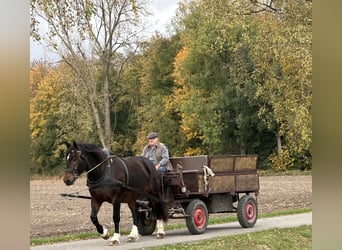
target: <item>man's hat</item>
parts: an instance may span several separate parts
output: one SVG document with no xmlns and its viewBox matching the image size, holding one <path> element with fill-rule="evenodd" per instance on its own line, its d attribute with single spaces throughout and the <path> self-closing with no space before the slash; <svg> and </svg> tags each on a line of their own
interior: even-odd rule
<svg viewBox="0 0 342 250">
<path fill-rule="evenodd" d="M 153 139 L 157 137 L 158 137 L 158 133 L 154 132 L 153 132 L 149 133 L 149 135 L 147 137 L 147 139 Z"/>
</svg>

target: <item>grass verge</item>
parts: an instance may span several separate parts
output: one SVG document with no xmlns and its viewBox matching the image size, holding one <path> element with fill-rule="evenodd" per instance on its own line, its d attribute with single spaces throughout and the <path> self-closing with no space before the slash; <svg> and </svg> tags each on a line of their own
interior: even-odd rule
<svg viewBox="0 0 342 250">
<path fill-rule="evenodd" d="M 47 244 L 51 244 L 61 242 L 73 241 L 78 240 L 90 239 L 99 237 L 98 233 L 91 231 L 93 232 L 88 232 L 63 236 L 49 237 L 30 239 L 30 245 L 33 246 Z M 313 210 L 310 208 L 303 208 L 301 209 L 289 210 L 264 214 L 259 214 L 258 219 L 262 218 L 266 218 L 285 215 L 297 214 L 302 213 L 310 212 Z M 232 222 L 237 221 L 236 215 L 231 215 L 233 216 L 223 217 L 209 218 L 209 224 L 216 224 Z M 187 227 L 186 226 L 185 221 L 184 223 L 170 224 L 166 225 L 165 229 L 166 231 L 180 229 Z M 130 233 L 127 231 L 121 231 L 121 234 L 124 235 Z"/>
<path fill-rule="evenodd" d="M 303 225 L 303 226 L 281 229 L 272 229 L 245 234 L 221 237 L 214 238 L 209 240 L 205 240 L 197 242 L 187 243 L 181 243 L 150 248 L 146 249 L 153 250 L 166 250 L 183 249 L 192 250 L 199 249 L 214 250 L 219 249 L 236 250 L 241 249 L 245 250 L 264 249 L 299 249 L 303 250 L 308 249 L 312 249 L 312 225 Z"/>
</svg>

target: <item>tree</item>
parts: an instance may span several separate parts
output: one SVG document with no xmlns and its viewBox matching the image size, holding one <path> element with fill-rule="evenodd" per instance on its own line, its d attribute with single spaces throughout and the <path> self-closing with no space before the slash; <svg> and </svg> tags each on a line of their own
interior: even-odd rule
<svg viewBox="0 0 342 250">
<path fill-rule="evenodd" d="M 61 96 L 62 84 L 60 84 L 63 74 L 59 74 L 52 68 L 47 67 L 44 63 L 35 63 L 30 72 L 30 119 L 31 141 L 31 173 L 45 173 L 57 166 L 59 162 L 56 160 L 55 153 L 56 146 L 55 142 L 58 135 L 59 126 L 58 125 L 58 120 L 59 97 Z"/>
<path fill-rule="evenodd" d="M 75 76 L 68 66 L 63 63 L 57 66 L 52 66 L 45 62 L 36 62 L 31 65 L 30 76 L 30 125 L 31 145 L 30 149 L 31 167 L 31 173 L 45 174 L 50 173 L 64 161 L 64 144 L 64 140 L 84 140 L 87 138 L 91 138 L 94 133 L 94 125 L 87 108 L 79 105 L 75 105 L 73 99 L 77 99 L 81 93 L 74 87 L 77 80 Z"/>
<path fill-rule="evenodd" d="M 90 106 L 97 129 L 97 133 L 103 147 L 110 148 L 112 141 L 112 127 L 110 110 L 112 105 L 116 100 L 111 98 L 110 94 L 111 92 L 110 87 L 115 88 L 121 76 L 124 60 L 118 59 L 118 54 L 122 53 L 126 50 L 134 50 L 139 39 L 138 34 L 145 29 L 139 20 L 147 13 L 144 7 L 144 2 L 135 0 L 80 0 L 76 1 L 68 0 L 63 1 L 53 0 L 31 0 L 31 34 L 34 39 L 44 41 L 48 46 L 56 51 L 75 73 L 80 82 L 80 88 L 84 88 L 87 92 L 87 106 Z M 44 34 L 39 34 L 38 29 L 39 21 L 38 17 L 47 23 L 49 30 Z M 115 78 L 109 78 L 112 70 L 116 71 Z M 101 84 L 98 83 L 98 74 L 102 74 L 102 80 Z"/>
<path fill-rule="evenodd" d="M 138 111 L 138 120 L 139 124 L 138 137 L 135 147 L 136 151 L 140 153 L 143 145 L 147 142 L 145 139 L 147 134 L 152 131 L 158 131 L 161 138 L 168 146 L 170 154 L 175 155 L 180 155 L 183 151 L 182 134 L 179 128 L 179 116 L 177 111 L 168 105 L 170 96 L 174 85 L 174 78 L 173 74 L 174 68 L 173 62 L 176 54 L 180 48 L 179 37 L 175 35 L 169 38 L 163 38 L 160 34 L 156 34 L 145 44 L 143 49 L 136 62 L 136 66 L 140 72 L 139 80 L 140 84 L 140 99 Z"/>
<path fill-rule="evenodd" d="M 182 115 L 182 126 L 192 148 L 191 153 L 218 152 L 223 153 L 225 149 L 231 152 L 250 153 L 264 151 L 269 155 L 275 147 L 278 151 L 269 157 L 275 167 L 291 167 L 297 159 L 298 167 L 305 166 L 310 168 L 311 144 L 311 8 L 312 1 L 297 0 L 293 1 L 214 1 L 202 0 L 180 5 L 175 28 L 181 35 L 184 45 L 184 49 L 176 60 L 176 78 L 179 88 L 173 94 Z M 272 133 L 275 139 L 271 140 Z"/>
<path fill-rule="evenodd" d="M 297 0 L 282 5 L 282 12 L 273 14 L 261 15 L 258 17 L 260 24 L 258 39 L 255 44 L 253 54 L 256 67 L 253 77 L 258 83 L 257 97 L 262 105 L 259 111 L 259 116 L 274 133 L 277 140 L 277 152 L 270 157 L 275 168 L 284 169 L 294 166 L 296 158 L 301 160 L 295 164 L 299 164 L 301 168 L 311 168 L 312 119 L 311 115 L 312 103 L 312 15 L 311 13 L 312 1 L 307 1 Z"/>
<path fill-rule="evenodd" d="M 174 93 L 174 99 L 182 114 L 182 127 L 187 136 L 189 144 L 188 154 L 209 153 L 213 154 L 218 153 L 254 153 L 258 145 L 263 141 L 262 136 L 266 129 L 258 118 L 257 113 L 259 107 L 255 95 L 257 87 L 256 82 L 252 78 L 254 64 L 251 58 L 251 48 L 256 26 L 251 17 L 239 13 L 241 2 L 228 3 L 224 1 L 199 1 L 191 3 L 187 6 L 181 6 L 178 23 L 178 28 L 185 45 L 183 49 L 178 55 L 175 61 L 176 69 L 175 75 L 179 88 Z"/>
</svg>

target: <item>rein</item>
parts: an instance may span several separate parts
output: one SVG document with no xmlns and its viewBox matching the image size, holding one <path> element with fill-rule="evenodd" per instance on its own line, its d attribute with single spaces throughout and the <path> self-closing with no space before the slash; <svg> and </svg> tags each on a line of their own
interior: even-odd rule
<svg viewBox="0 0 342 250">
<path fill-rule="evenodd" d="M 88 175 L 89 173 L 93 171 L 107 161 L 113 158 L 114 158 L 118 159 L 124 168 L 125 169 L 126 179 L 125 183 L 122 182 L 114 178 L 115 182 L 114 184 L 108 185 L 109 186 L 116 186 L 118 185 L 126 189 L 143 195 L 151 199 L 153 199 L 159 201 L 164 201 L 145 192 L 140 191 L 133 188 L 128 185 L 129 181 L 129 175 L 127 166 L 123 160 L 117 156 L 113 155 L 109 155 L 102 161 L 96 165 L 97 166 L 92 167 L 88 160 L 88 158 L 82 155 L 81 151 L 79 152 L 78 153 L 80 158 L 81 158 L 86 161 L 86 163 L 90 168 L 89 170 L 78 175 L 76 171 L 67 169 L 64 171 L 68 172 L 72 172 L 76 178 L 81 176 L 85 174 Z M 75 193 L 62 193 L 59 195 L 66 197 L 81 198 L 88 199 L 92 199 L 90 198 L 92 197 L 88 196 L 79 195 L 79 191 Z M 104 175 L 106 174 L 105 172 Z"/>
<path fill-rule="evenodd" d="M 91 172 L 101 165 L 105 162 L 111 158 L 113 157 L 109 157 L 105 159 L 101 162 L 89 170 L 81 174 L 82 175 L 83 174 L 87 174 Z M 89 167 L 90 165 L 90 164 L 87 159 L 86 160 Z"/>
<path fill-rule="evenodd" d="M 120 161 L 120 162 L 124 168 L 126 177 L 125 185 L 127 186 L 129 182 L 129 175 L 127 166 L 124 161 L 120 158 L 114 155 L 109 155 L 108 157 L 101 162 L 95 166 L 93 167 L 89 170 L 81 174 L 87 174 L 91 172 L 100 166 L 107 161 L 111 159 L 115 158 Z M 91 166 L 87 158 L 85 157 L 83 158 L 87 161 L 87 165 L 91 167 Z M 122 183 L 119 181 L 117 181 L 117 183 Z M 104 174 L 106 174 L 105 172 Z"/>
</svg>

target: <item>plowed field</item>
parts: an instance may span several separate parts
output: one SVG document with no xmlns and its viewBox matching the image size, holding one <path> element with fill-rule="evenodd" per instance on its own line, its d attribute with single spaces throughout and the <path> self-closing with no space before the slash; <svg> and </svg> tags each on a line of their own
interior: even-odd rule
<svg viewBox="0 0 342 250">
<path fill-rule="evenodd" d="M 30 181 L 30 218 L 31 222 L 30 233 L 31 240 L 33 238 L 62 235 L 91 231 L 96 231 L 89 218 L 90 212 L 90 200 L 84 199 L 69 198 L 61 197 L 59 193 L 70 193 L 80 191 L 80 194 L 88 196 L 88 192 L 86 189 L 86 180 L 83 178 L 77 180 L 73 186 L 67 186 L 63 183 L 62 178 L 55 179 L 41 180 L 34 180 Z M 276 211 L 282 211 L 300 208 L 312 207 L 312 176 L 262 176 L 260 179 L 260 192 L 258 198 L 259 213 L 264 213 Z M 112 208 L 110 204 L 106 203 L 101 208 L 99 215 L 99 219 L 100 223 L 113 227 L 112 216 Z M 130 230 L 132 221 L 130 212 L 125 203 L 121 207 L 121 230 Z M 179 223 L 180 220 L 171 220 L 168 223 Z M 209 215 L 212 216 L 227 216 L 227 214 Z"/>
</svg>

